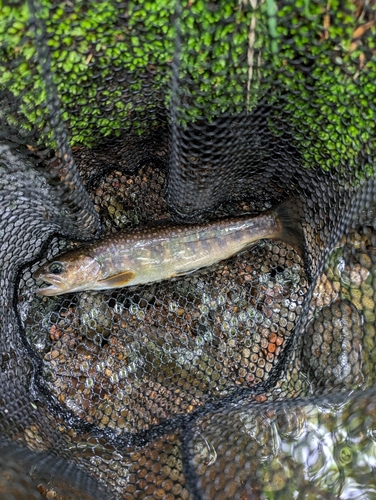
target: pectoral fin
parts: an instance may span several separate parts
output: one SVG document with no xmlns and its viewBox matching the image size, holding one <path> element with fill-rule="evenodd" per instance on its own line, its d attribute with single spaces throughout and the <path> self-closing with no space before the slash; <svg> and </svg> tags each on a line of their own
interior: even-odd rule
<svg viewBox="0 0 376 500">
<path fill-rule="evenodd" d="M 136 273 L 132 271 L 128 270 L 116 275 L 110 276 L 102 280 L 98 280 L 98 284 L 110 288 L 118 288 L 122 287 L 127 286 L 130 281 L 136 276 Z"/>
</svg>

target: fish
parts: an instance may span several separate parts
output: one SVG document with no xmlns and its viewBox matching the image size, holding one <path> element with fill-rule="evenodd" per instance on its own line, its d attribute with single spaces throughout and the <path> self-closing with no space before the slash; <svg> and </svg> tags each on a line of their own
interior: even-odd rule
<svg viewBox="0 0 376 500">
<path fill-rule="evenodd" d="M 292 246 L 302 258 L 304 251 L 304 234 L 299 215 L 296 200 L 290 199 L 270 210 L 255 216 L 248 215 L 192 225 L 177 225 L 129 230 L 105 236 L 97 241 L 63 253 L 40 267 L 33 275 L 35 279 L 48 283 L 50 286 L 37 289 L 37 293 L 46 296 L 52 296 L 82 291 L 113 289 L 162 281 L 182 276 L 213 265 L 249 249 L 262 239 L 281 240 Z"/>
</svg>

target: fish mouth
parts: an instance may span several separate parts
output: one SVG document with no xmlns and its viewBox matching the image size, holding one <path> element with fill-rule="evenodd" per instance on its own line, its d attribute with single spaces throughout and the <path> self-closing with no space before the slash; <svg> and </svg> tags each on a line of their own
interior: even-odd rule
<svg viewBox="0 0 376 500">
<path fill-rule="evenodd" d="M 38 278 L 39 281 L 42 281 L 50 284 L 50 286 L 36 289 L 35 292 L 41 295 L 46 296 L 55 296 L 64 294 L 77 292 L 87 290 L 87 283 L 74 285 L 70 285 L 64 282 L 62 278 L 55 275 L 43 275 Z M 34 273 L 34 277 L 36 280 L 36 276 Z"/>
<path fill-rule="evenodd" d="M 44 296 L 54 296 L 59 295 L 64 293 L 66 293 L 54 285 L 51 286 L 37 289 L 36 288 L 36 293 L 37 293 Z"/>
<path fill-rule="evenodd" d="M 35 273 L 33 277 L 38 280 L 43 281 L 50 284 L 51 286 L 36 289 L 36 293 L 41 295 L 48 296 L 60 295 L 61 294 L 66 293 L 64 283 L 59 277 L 55 276 L 46 275 L 42 276 Z"/>
</svg>

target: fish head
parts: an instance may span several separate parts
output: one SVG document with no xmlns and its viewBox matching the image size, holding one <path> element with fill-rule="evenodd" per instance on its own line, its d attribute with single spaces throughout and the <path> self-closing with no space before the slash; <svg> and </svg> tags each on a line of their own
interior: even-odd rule
<svg viewBox="0 0 376 500">
<path fill-rule="evenodd" d="M 47 296 L 51 296 L 92 289 L 100 278 L 101 267 L 99 263 L 95 258 L 81 250 L 69 252 L 56 257 L 53 261 L 48 262 L 39 268 L 33 275 L 34 279 L 41 280 L 50 284 L 52 286 L 38 289 L 37 293 Z"/>
</svg>

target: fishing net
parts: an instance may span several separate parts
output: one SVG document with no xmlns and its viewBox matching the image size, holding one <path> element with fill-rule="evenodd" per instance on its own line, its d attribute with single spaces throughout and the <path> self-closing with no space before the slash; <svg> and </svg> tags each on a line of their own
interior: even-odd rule
<svg viewBox="0 0 376 500">
<path fill-rule="evenodd" d="M 1 498 L 206 499 L 376 498 L 375 312 L 376 240 L 375 214 L 376 88 L 376 5 L 374 0 L 251 0 L 208 2 L 200 0 L 65 1 L 3 1 L 0 22 L 0 474 Z M 211 221 L 242 214 L 257 215 L 291 198 L 304 230 L 304 256 L 279 240 L 261 240 L 253 248 L 204 270 L 159 283 L 97 292 L 85 291 L 50 297 L 40 296 L 32 273 L 60 252 L 118 231 Z"/>
</svg>

